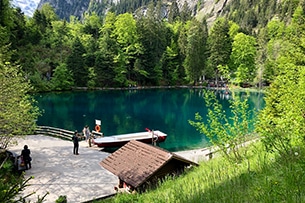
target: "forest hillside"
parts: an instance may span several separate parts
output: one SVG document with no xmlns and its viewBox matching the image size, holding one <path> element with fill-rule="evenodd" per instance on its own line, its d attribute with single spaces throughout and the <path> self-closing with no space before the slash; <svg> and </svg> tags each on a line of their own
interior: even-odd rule
<svg viewBox="0 0 305 203">
<path fill-rule="evenodd" d="M 299 158 L 304 154 L 305 110 L 305 0 L 282 0 L 278 1 L 258 0 L 231 0 L 222 8 L 211 24 L 208 20 L 211 16 L 198 12 L 202 6 L 199 2 L 195 10 L 184 3 L 181 8 L 177 1 L 173 0 L 165 17 L 161 1 L 150 2 L 145 10 L 121 10 L 118 4 L 103 14 L 86 12 L 81 19 L 71 15 L 69 20 L 60 18 L 51 4 L 45 4 L 30 18 L 25 17 L 21 10 L 11 7 L 9 0 L 2 0 L 0 6 L 0 68 L 1 90 L 0 107 L 1 137 L 5 145 L 16 135 L 24 134 L 27 130 L 34 129 L 38 110 L 32 107 L 32 101 L 27 93 L 38 92 L 72 90 L 76 88 L 89 89 L 122 88 L 153 86 L 196 86 L 205 87 L 217 85 L 267 87 L 265 95 L 265 108 L 259 112 L 255 132 L 262 142 L 263 154 L 252 162 L 246 161 L 244 170 L 238 174 L 239 179 L 234 179 L 235 173 L 229 177 L 228 173 L 224 174 L 230 184 L 221 184 L 220 186 L 228 185 L 231 190 L 226 195 L 236 191 L 235 186 L 244 186 L 240 189 L 246 189 L 251 186 L 250 191 L 238 197 L 254 197 L 251 201 L 262 200 L 266 202 L 288 201 L 301 203 L 304 198 L 304 160 Z M 232 126 L 222 125 L 222 112 L 215 104 L 216 111 L 210 111 L 211 135 L 220 135 L 225 141 L 235 139 L 235 136 L 226 136 L 229 131 L 240 137 L 248 135 L 243 131 L 249 127 L 245 124 Z M 242 102 L 236 102 L 236 121 L 242 121 L 245 114 L 238 114 L 248 108 Z M 196 196 L 207 188 L 184 197 L 186 201 L 192 198 L 201 198 L 206 196 Z M 200 116 L 196 115 L 198 126 L 202 131 L 206 129 L 200 122 Z M 225 164 L 234 172 L 239 164 Z M 210 179 L 212 187 L 218 186 L 218 180 Z M 261 181 L 256 183 L 256 175 L 262 172 Z M 245 153 L 246 158 L 250 158 L 260 153 L 251 154 Z M 272 155 L 275 161 L 269 159 L 265 152 Z M 211 197 L 218 200 L 222 194 Z M 195 180 L 200 172 L 194 172 Z M 283 161 L 288 167 L 281 168 Z M 235 143 L 229 146 L 236 150 Z M 224 167 L 217 171 L 228 171 Z M 188 182 L 198 184 L 188 178 Z M 166 194 L 179 194 L 170 191 Z M 221 146 L 228 146 L 223 141 Z M 250 166 L 258 166 L 257 170 Z M 227 191 L 219 187 L 219 191 Z M 270 179 L 270 174 L 276 175 Z M 121 3 L 132 2 L 127 0 Z"/>
<path fill-rule="evenodd" d="M 1 46 L 6 46 L 8 60 L 19 64 L 36 91 L 68 90 L 75 87 L 98 88 L 117 87 L 144 86 L 185 85 L 216 85 L 225 83 L 240 86 L 259 86 L 271 84 L 280 71 L 279 59 L 286 53 L 286 43 L 291 44 L 294 50 L 301 49 L 302 43 L 296 41 L 302 39 L 302 20 L 304 16 L 304 1 L 228 0 L 191 2 L 185 1 L 138 1 L 101 1 L 108 4 L 107 12 L 85 12 L 81 19 L 71 14 L 68 21 L 56 14 L 57 10 L 49 4 L 44 4 L 36 10 L 32 18 L 26 18 L 20 10 L 11 7 L 8 0 L 4 0 L 1 6 L 0 22 L 2 39 Z M 299 30 L 297 35 L 293 34 L 295 29 Z"/>
</svg>

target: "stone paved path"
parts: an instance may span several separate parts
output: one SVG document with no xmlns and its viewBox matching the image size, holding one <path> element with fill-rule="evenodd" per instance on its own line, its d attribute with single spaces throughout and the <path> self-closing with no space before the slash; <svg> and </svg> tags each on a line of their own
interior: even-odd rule
<svg viewBox="0 0 305 203">
<path fill-rule="evenodd" d="M 40 135 L 29 135 L 24 139 L 18 140 L 18 145 L 10 148 L 10 150 L 20 154 L 23 147 L 26 143 L 28 145 L 33 159 L 32 164 L 32 169 L 26 171 L 25 174 L 26 177 L 34 176 L 34 179 L 30 180 L 29 185 L 24 192 L 24 194 L 35 192 L 28 200 L 34 201 L 37 200 L 37 195 L 41 197 L 48 192 L 48 194 L 45 199 L 47 203 L 55 202 L 60 195 L 66 195 L 67 197 L 68 203 L 84 202 L 110 195 L 115 193 L 113 188 L 118 182 L 118 178 L 108 171 L 99 165 L 100 161 L 107 157 L 110 153 L 103 152 L 94 147 L 89 148 L 85 141 L 80 142 L 79 155 L 73 155 L 73 143 L 70 141 L 66 141 L 56 138 Z"/>
</svg>

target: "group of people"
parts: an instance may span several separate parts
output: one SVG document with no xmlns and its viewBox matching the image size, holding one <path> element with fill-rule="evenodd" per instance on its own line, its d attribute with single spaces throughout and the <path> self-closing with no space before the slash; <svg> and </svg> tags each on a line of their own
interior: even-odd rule
<svg viewBox="0 0 305 203">
<path fill-rule="evenodd" d="M 78 151 L 79 147 L 79 141 L 81 138 L 81 134 L 80 136 L 77 130 L 76 130 L 73 135 L 72 140 L 74 145 L 73 150 L 73 154 L 75 155 L 79 155 Z M 91 135 L 90 130 L 88 125 L 86 125 L 83 129 L 82 134 L 83 132 L 83 136 L 84 136 L 86 141 L 90 142 L 89 139 Z"/>
<path fill-rule="evenodd" d="M 25 168 L 25 170 L 31 169 L 31 163 L 32 159 L 31 156 L 31 152 L 29 148 L 28 149 L 28 145 L 24 145 L 24 147 L 22 151 L 21 150 L 21 155 L 19 156 L 20 160 L 20 167 Z M 72 140 L 74 144 L 73 153 L 75 155 L 79 155 L 78 151 L 79 147 L 79 141 L 81 137 L 76 130 L 73 135 Z M 83 136 L 85 136 L 85 140 L 88 141 L 91 135 L 90 130 L 88 125 L 86 125 L 83 130 Z"/>
</svg>

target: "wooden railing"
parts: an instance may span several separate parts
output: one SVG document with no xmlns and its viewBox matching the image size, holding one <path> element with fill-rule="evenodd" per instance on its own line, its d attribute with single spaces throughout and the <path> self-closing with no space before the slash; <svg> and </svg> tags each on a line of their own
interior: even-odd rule
<svg viewBox="0 0 305 203">
<path fill-rule="evenodd" d="M 53 127 L 47 126 L 37 126 L 36 130 L 35 131 L 36 134 L 48 135 L 49 136 L 58 137 L 62 139 L 68 140 L 72 140 L 72 139 L 74 132 L 72 131 L 67 130 Z"/>
<path fill-rule="evenodd" d="M 68 140 L 72 140 L 73 134 L 74 136 L 74 131 L 71 131 L 63 129 L 47 126 L 37 126 L 36 130 L 35 131 L 36 134 L 48 135 L 49 136 L 58 137 L 62 139 Z M 92 134 L 95 136 L 103 136 L 103 133 L 98 132 L 94 131 L 92 131 Z M 80 133 L 79 131 L 79 135 L 83 136 L 81 131 Z"/>
</svg>

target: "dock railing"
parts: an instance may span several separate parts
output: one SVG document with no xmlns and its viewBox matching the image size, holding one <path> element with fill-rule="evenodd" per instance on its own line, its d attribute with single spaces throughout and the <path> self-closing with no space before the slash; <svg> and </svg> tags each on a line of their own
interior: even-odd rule
<svg viewBox="0 0 305 203">
<path fill-rule="evenodd" d="M 36 130 L 35 131 L 36 134 L 48 135 L 49 136 L 58 137 L 62 139 L 68 140 L 72 140 L 72 139 L 74 132 L 72 131 L 67 130 L 53 127 L 47 126 L 37 126 Z"/>
<path fill-rule="evenodd" d="M 74 136 L 74 131 L 67 130 L 53 127 L 47 126 L 37 126 L 36 131 L 35 129 L 35 134 L 39 134 L 51 136 L 56 137 L 67 140 L 72 140 L 73 134 Z M 103 137 L 103 133 L 94 131 L 92 131 L 92 135 L 95 137 Z M 78 133 L 81 137 L 81 138 L 85 140 L 85 138 L 82 133 L 83 132 L 78 132 Z"/>
</svg>

